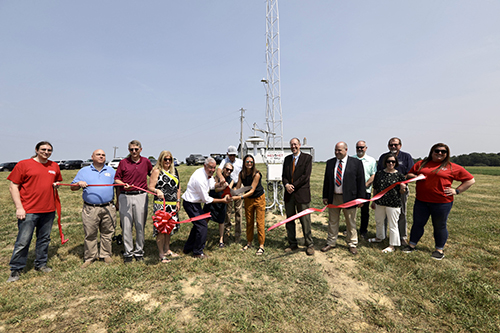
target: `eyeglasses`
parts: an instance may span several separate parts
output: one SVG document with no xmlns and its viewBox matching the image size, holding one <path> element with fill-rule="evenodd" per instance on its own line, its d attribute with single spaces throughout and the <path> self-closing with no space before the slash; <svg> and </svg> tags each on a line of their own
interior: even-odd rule
<svg viewBox="0 0 500 333">
<path fill-rule="evenodd" d="M 169 161 L 170 163 L 172 160 L 172 158 L 166 157 L 164 159 L 165 162 Z"/>
<path fill-rule="evenodd" d="M 390 144 L 387 146 L 392 147 L 396 147 L 400 145 L 399 143 L 397 144 Z"/>
<path fill-rule="evenodd" d="M 46 152 L 52 152 L 52 149 L 39 149 L 39 151 Z"/>
<path fill-rule="evenodd" d="M 357 146 L 356 148 L 357 150 L 361 150 L 367 147 L 365 146 Z"/>
<path fill-rule="evenodd" d="M 226 168 L 224 169 L 230 172 L 230 173 L 233 172 L 233 169 Z"/>
<path fill-rule="evenodd" d="M 434 153 L 439 154 L 447 154 L 447 150 L 440 149 L 436 149 L 435 148 Z"/>
<path fill-rule="evenodd" d="M 246 164 L 253 164 L 254 162 L 250 160 L 245 161 Z"/>
<path fill-rule="evenodd" d="M 396 161 L 394 160 L 387 160 L 386 163 L 387 164 L 391 163 L 392 164 L 396 164 Z"/>
<path fill-rule="evenodd" d="M 129 151 L 134 152 L 134 151 L 138 151 L 141 149 L 139 148 L 129 148 Z"/>
</svg>

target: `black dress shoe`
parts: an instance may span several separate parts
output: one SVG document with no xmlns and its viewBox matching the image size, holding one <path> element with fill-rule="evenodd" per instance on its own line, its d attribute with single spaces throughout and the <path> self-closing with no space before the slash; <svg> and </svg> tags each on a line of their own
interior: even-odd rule
<svg viewBox="0 0 500 333">
<path fill-rule="evenodd" d="M 287 247 L 284 251 L 288 253 L 290 252 L 297 251 L 299 249 L 297 245 L 292 245 L 288 247 Z"/>
<path fill-rule="evenodd" d="M 323 252 L 326 252 L 336 247 L 335 245 L 328 245 L 328 243 L 325 247 L 321 248 L 322 253 Z"/>
</svg>

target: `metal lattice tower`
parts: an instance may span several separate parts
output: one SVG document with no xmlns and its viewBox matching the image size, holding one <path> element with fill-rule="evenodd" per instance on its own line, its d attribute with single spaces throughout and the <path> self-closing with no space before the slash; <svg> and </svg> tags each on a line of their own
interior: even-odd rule
<svg viewBox="0 0 500 333">
<path fill-rule="evenodd" d="M 262 80 L 266 88 L 266 142 L 268 150 L 283 150 L 283 125 L 281 103 L 280 70 L 280 49 L 279 26 L 279 21 L 278 0 L 266 0 L 266 52 L 267 78 Z"/>
</svg>

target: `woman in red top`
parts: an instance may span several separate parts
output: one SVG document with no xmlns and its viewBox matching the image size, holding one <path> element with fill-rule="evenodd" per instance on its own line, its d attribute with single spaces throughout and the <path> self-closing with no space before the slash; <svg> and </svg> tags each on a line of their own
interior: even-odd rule
<svg viewBox="0 0 500 333">
<path fill-rule="evenodd" d="M 421 174 L 425 175 L 427 179 L 418 181 L 416 185 L 416 197 L 413 214 L 413 225 L 411 231 L 409 245 L 402 251 L 407 253 L 415 251 L 415 247 L 422 236 L 424 232 L 424 227 L 431 216 L 434 230 L 435 250 L 432 254 L 432 259 L 441 260 L 444 256 L 443 249 L 448 238 L 447 221 L 448 216 L 453 204 L 454 196 L 466 191 L 471 186 L 475 183 L 474 177 L 462 167 L 456 164 L 450 162 L 450 149 L 445 143 L 436 143 L 431 149 L 428 156 L 423 160 L 416 163 L 408 173 L 407 178 L 413 178 Z M 462 183 L 455 189 L 451 187 L 453 181 L 458 181 Z"/>
</svg>

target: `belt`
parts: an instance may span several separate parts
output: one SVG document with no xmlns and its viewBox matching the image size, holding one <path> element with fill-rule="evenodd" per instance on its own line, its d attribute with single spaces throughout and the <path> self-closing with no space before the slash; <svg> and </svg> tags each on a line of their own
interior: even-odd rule
<svg viewBox="0 0 500 333">
<path fill-rule="evenodd" d="M 166 201 L 165 204 L 168 205 L 176 205 L 177 203 L 177 201 L 171 201 L 173 202 Z M 156 204 L 163 205 L 164 202 L 163 201 L 155 200 L 154 203 Z"/>
<path fill-rule="evenodd" d="M 127 191 L 125 192 L 121 192 L 127 195 L 135 195 L 140 194 L 145 192 L 139 191 Z"/>
<path fill-rule="evenodd" d="M 94 204 L 88 203 L 84 201 L 84 204 L 89 206 L 96 207 L 105 207 L 113 203 L 112 201 L 108 202 L 109 203 L 99 204 Z"/>
</svg>

